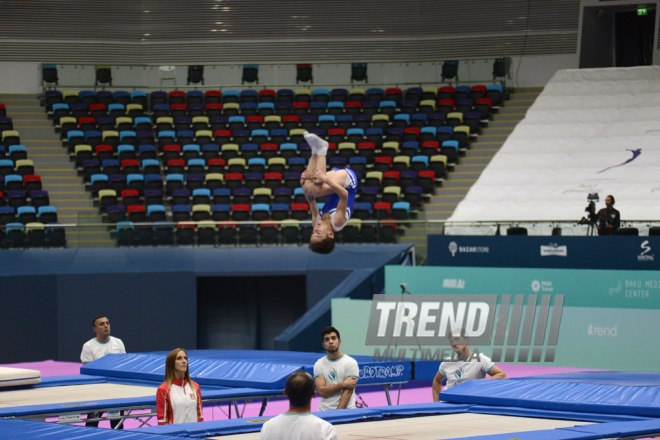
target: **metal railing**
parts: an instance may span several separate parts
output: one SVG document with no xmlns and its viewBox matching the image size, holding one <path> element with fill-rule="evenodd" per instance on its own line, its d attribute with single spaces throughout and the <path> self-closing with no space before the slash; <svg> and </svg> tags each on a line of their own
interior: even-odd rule
<svg viewBox="0 0 660 440">
<path fill-rule="evenodd" d="M 501 57 L 459 59 L 460 67 L 456 78 L 443 79 L 442 74 L 443 61 L 372 61 L 368 63 L 368 76 L 366 81 L 352 82 L 350 71 L 352 62 L 334 61 L 316 62 L 312 64 L 319 72 L 315 77 L 321 81 L 297 82 L 294 69 L 297 63 L 291 62 L 259 64 L 259 72 L 265 81 L 245 83 L 241 80 L 243 64 L 229 63 L 221 63 L 205 64 L 204 82 L 193 84 L 187 82 L 187 64 L 169 64 L 182 69 L 175 70 L 173 76 L 162 77 L 159 68 L 164 66 L 152 64 L 114 64 L 106 66 L 115 72 L 112 83 L 96 84 L 96 66 L 92 64 L 42 63 L 39 78 L 42 95 L 47 89 L 160 90 L 197 89 L 201 90 L 286 88 L 381 87 L 395 87 L 428 86 L 466 84 L 500 84 L 506 88 L 506 80 L 511 78 L 509 73 L 504 77 L 494 77 L 492 73 L 494 61 Z M 43 72 L 44 65 L 56 66 L 59 80 L 57 84 L 44 81 Z M 170 87 L 163 87 L 164 82 L 172 83 Z M 344 76 L 347 80 L 337 80 L 339 75 Z M 376 81 L 369 81 L 370 77 Z"/>
<path fill-rule="evenodd" d="M 312 220 L 301 220 L 293 226 L 290 220 L 241 221 L 182 221 L 99 223 L 83 222 L 42 225 L 37 223 L 0 225 L 0 249 L 13 249 L 61 247 L 73 248 L 86 247 L 146 246 L 175 246 L 179 245 L 212 247 L 263 246 L 307 246 L 312 227 Z M 336 237 L 338 243 L 400 243 L 425 244 L 427 235 L 507 235 L 508 227 L 525 228 L 529 235 L 543 236 L 560 235 L 582 236 L 587 235 L 597 235 L 597 231 L 588 225 L 580 225 L 575 221 L 539 220 L 525 220 L 461 221 L 412 219 L 398 220 L 389 218 L 381 220 L 363 220 L 359 222 L 351 221 Z M 660 228 L 660 221 L 638 220 L 627 220 L 621 222 L 621 228 L 629 235 L 649 235 L 650 228 Z M 64 242 L 50 241 L 54 230 L 65 230 Z M 294 233 L 286 233 L 285 228 L 297 228 Z M 160 237 L 157 230 L 161 228 L 164 232 Z M 187 230 L 184 234 L 175 232 L 182 229 Z M 212 229 L 213 233 L 209 234 L 207 229 Z M 62 240 L 58 235 L 54 240 Z M 264 228 L 270 229 L 264 234 Z M 205 228 L 207 233 L 200 233 Z"/>
</svg>

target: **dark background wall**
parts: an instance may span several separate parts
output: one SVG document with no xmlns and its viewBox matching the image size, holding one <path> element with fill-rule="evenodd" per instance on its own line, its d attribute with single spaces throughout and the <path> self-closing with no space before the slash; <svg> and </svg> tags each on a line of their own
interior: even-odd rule
<svg viewBox="0 0 660 440">
<path fill-rule="evenodd" d="M 91 319 L 98 314 L 106 314 L 111 322 L 112 334 L 122 339 L 130 352 L 171 350 L 176 347 L 199 348 L 274 348 L 274 339 L 298 319 L 317 307 L 326 307 L 329 314 L 329 302 L 324 299 L 357 270 L 381 275 L 384 264 L 400 264 L 411 245 L 341 245 L 329 256 L 312 254 L 307 248 L 227 249 L 172 248 L 12 250 L 0 252 L 0 364 L 51 359 L 78 362 L 83 343 L 92 338 Z M 300 339 L 313 341 L 316 348 L 318 338 L 302 329 Z M 350 284 L 338 294 L 350 296 L 356 287 Z M 222 345 L 219 341 L 226 341 L 236 345 Z"/>
<path fill-rule="evenodd" d="M 197 279 L 198 317 L 198 349 L 242 349 L 255 350 L 259 349 L 274 350 L 274 337 L 278 335 L 307 310 L 305 295 L 305 276 L 293 276 L 231 277 L 201 277 Z"/>
<path fill-rule="evenodd" d="M 9 363 L 48 359 L 56 359 L 58 355 L 57 283 L 57 278 L 53 275 L 42 275 L 40 276 L 27 276 L 3 277 L 1 281 L 0 295 L 1 299 L 0 318 L 0 363 Z"/>
<path fill-rule="evenodd" d="M 193 272 L 172 273 L 78 274 L 57 276 L 57 345 L 58 349 L 57 360 L 79 361 L 82 344 L 94 336 L 91 323 L 92 317 L 104 313 L 110 319 L 112 334 L 122 339 L 128 352 L 168 350 L 178 347 L 196 347 L 196 322 L 197 304 L 195 292 L 196 277 Z"/>
</svg>

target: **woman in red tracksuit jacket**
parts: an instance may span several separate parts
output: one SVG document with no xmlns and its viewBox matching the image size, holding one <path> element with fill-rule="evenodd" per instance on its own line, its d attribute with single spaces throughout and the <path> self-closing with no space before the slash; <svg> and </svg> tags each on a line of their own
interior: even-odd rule
<svg viewBox="0 0 660 440">
<path fill-rule="evenodd" d="M 187 353 L 185 349 L 177 348 L 168 354 L 166 359 L 164 383 L 157 389 L 157 417 L 159 425 L 203 421 L 201 392 L 198 384 L 190 379 Z"/>
</svg>

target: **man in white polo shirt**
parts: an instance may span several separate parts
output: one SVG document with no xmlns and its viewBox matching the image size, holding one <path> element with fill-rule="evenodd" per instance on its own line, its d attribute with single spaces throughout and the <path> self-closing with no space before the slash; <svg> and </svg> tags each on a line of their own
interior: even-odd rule
<svg viewBox="0 0 660 440">
<path fill-rule="evenodd" d="M 110 324 L 108 318 L 103 315 L 98 315 L 93 320 L 93 327 L 96 337 L 89 340 L 83 346 L 81 354 L 81 360 L 84 365 L 111 353 L 126 353 L 125 347 L 121 339 L 110 336 Z M 111 420 L 111 426 L 113 429 L 119 424 L 120 420 Z M 85 426 L 93 426 L 98 427 L 98 421 L 93 422 L 87 422 Z M 87 418 L 96 418 L 101 415 L 98 413 L 90 413 Z"/>
<path fill-rule="evenodd" d="M 314 380 L 321 399 L 318 410 L 322 411 L 340 409 L 351 409 L 356 407 L 354 390 L 359 376 L 359 368 L 357 362 L 349 356 L 342 353 L 339 349 L 341 342 L 339 331 L 333 327 L 325 327 L 321 333 L 323 346 L 328 355 L 317 361 L 314 367 Z"/>
<path fill-rule="evenodd" d="M 294 440 L 337 440 L 337 433 L 331 424 L 310 413 L 311 405 L 311 399 L 315 396 L 314 382 L 309 374 L 303 371 L 297 371 L 288 378 L 284 392 L 290 403 L 290 407 L 288 411 L 270 420 L 263 425 L 260 435 L 260 440 L 277 440 L 281 439 Z"/>
<path fill-rule="evenodd" d="M 454 354 L 451 359 L 443 360 L 441 363 L 432 384 L 433 396 L 433 401 L 438 403 L 443 380 L 447 379 L 446 388 L 447 389 L 471 379 L 507 379 L 507 375 L 486 356 L 480 353 L 472 353 L 469 343 L 469 338 L 465 335 L 465 331 L 460 329 L 454 329 L 448 337 Z"/>
</svg>

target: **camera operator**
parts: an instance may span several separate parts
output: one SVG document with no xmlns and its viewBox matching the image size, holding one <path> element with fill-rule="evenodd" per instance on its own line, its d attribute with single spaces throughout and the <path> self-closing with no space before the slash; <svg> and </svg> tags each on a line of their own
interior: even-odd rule
<svg viewBox="0 0 660 440">
<path fill-rule="evenodd" d="M 598 231 L 599 235 L 615 235 L 620 227 L 620 212 L 613 207 L 615 200 L 612 195 L 608 195 L 605 200 L 606 207 L 600 210 L 597 215 L 599 224 Z"/>
</svg>

